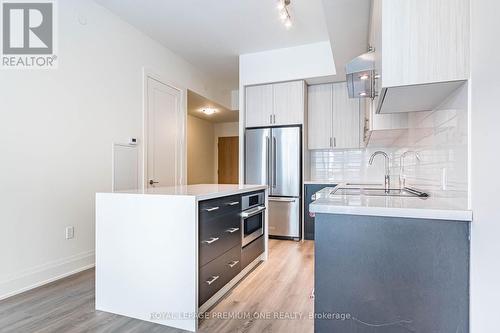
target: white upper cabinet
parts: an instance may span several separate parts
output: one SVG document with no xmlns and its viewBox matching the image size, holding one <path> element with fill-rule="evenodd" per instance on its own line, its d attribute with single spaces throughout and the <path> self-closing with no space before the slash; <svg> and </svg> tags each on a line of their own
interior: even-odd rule
<svg viewBox="0 0 500 333">
<path fill-rule="evenodd" d="M 382 0 L 382 85 L 386 87 L 458 80 L 464 80 L 468 78 L 469 22 L 469 0 Z"/>
<path fill-rule="evenodd" d="M 379 112 L 386 113 L 432 110 L 469 78 L 469 0 L 373 0 L 370 37 L 370 44 L 375 47 L 376 71 L 379 76 L 377 87 L 380 94 L 378 104 Z"/>
<path fill-rule="evenodd" d="M 351 149 L 360 147 L 360 129 L 361 125 L 360 120 L 360 99 L 349 99 L 347 91 L 347 87 L 345 82 L 339 83 L 315 85 L 308 87 L 308 149 Z"/>
<path fill-rule="evenodd" d="M 274 104 L 274 113 L 275 117 L 273 125 L 287 125 L 302 124 L 304 119 L 305 97 L 305 81 L 292 81 L 294 82 L 289 82 L 273 84 Z"/>
<path fill-rule="evenodd" d="M 346 82 L 332 84 L 332 108 L 333 112 L 332 119 L 332 127 L 333 147 L 338 149 L 353 148 L 360 148 L 360 99 L 349 99 Z"/>
<path fill-rule="evenodd" d="M 332 84 L 320 84 L 318 85 L 312 85 L 308 87 L 308 149 L 327 149 L 331 148 L 332 130 Z"/>
<path fill-rule="evenodd" d="M 246 120 L 246 127 L 255 127 L 268 126 L 272 124 L 273 106 L 273 90 L 272 85 L 261 85 L 257 86 L 250 86 L 245 88 L 245 96 L 246 106 L 245 110 Z"/>
<path fill-rule="evenodd" d="M 245 127 L 260 127 L 269 126 L 298 125 L 303 124 L 304 120 L 305 100 L 305 81 L 294 81 L 288 82 L 245 87 L 245 99 L 246 103 L 245 114 Z"/>
</svg>

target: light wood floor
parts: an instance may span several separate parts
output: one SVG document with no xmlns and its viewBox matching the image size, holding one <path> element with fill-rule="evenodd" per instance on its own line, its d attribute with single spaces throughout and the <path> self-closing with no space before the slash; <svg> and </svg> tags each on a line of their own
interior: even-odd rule
<svg viewBox="0 0 500 333">
<path fill-rule="evenodd" d="M 200 322 L 200 332 L 209 333 L 243 332 L 247 333 L 274 332 L 291 332 L 304 333 L 313 332 L 313 321 L 308 317 L 313 311 L 313 300 L 310 296 L 313 287 L 314 245 L 313 241 L 299 242 L 270 240 L 270 259 L 255 269 L 209 312 L 208 317 Z M 92 269 L 10 298 L 0 302 L 0 332 L 21 332 L 25 333 L 36 332 L 62 332 L 66 333 L 83 332 L 152 332 L 178 333 L 182 331 L 155 324 L 94 310 L 94 270 Z M 231 317 L 233 319 L 221 319 L 222 316 Z"/>
</svg>

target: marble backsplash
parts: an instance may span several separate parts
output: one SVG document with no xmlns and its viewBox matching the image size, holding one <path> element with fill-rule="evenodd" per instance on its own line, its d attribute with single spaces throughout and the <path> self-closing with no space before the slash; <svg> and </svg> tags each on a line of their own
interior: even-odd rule
<svg viewBox="0 0 500 333">
<path fill-rule="evenodd" d="M 468 124 L 467 99 L 468 89 L 466 83 L 449 97 L 447 101 L 434 111 L 409 113 L 409 125 L 407 130 L 402 131 L 391 145 L 350 150 L 318 150 L 310 151 L 310 166 L 311 180 L 383 182 L 384 170 L 384 159 L 378 156 L 371 167 L 368 162 L 372 153 L 378 150 L 385 151 L 389 156 L 391 161 L 390 166 L 392 186 L 399 186 L 400 162 L 400 155 L 408 150 L 417 151 L 421 157 L 420 162 L 412 155 L 407 156 L 405 160 L 405 173 L 408 185 L 421 188 L 440 196 L 466 197 L 468 189 Z"/>
</svg>

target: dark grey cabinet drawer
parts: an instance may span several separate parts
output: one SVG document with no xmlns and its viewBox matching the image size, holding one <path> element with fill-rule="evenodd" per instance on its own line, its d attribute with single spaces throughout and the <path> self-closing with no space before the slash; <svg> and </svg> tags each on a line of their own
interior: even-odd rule
<svg viewBox="0 0 500 333">
<path fill-rule="evenodd" d="M 200 241 L 214 236 L 215 235 L 220 235 L 224 233 L 237 234 L 241 234 L 241 220 L 240 211 L 234 211 L 232 212 L 228 212 L 225 214 L 215 216 L 210 218 L 206 218 L 200 217 L 199 222 L 199 231 Z"/>
<path fill-rule="evenodd" d="M 260 255 L 265 251 L 265 247 L 264 236 L 261 236 L 243 248 L 241 256 L 242 256 L 242 269 L 243 269 Z"/>
<path fill-rule="evenodd" d="M 200 221 L 199 244 L 199 258 L 200 266 L 203 266 L 221 255 L 235 246 L 239 246 L 241 249 L 241 239 L 240 220 L 239 213 L 229 213 L 207 221 Z"/>
<path fill-rule="evenodd" d="M 218 216 L 223 215 L 229 212 L 241 211 L 241 195 L 233 195 L 235 196 L 230 196 L 219 198 L 203 201 L 199 203 L 199 208 L 200 220 L 206 220 L 214 218 Z"/>
<path fill-rule="evenodd" d="M 204 303 L 218 291 L 223 287 L 241 271 L 241 246 L 235 246 L 216 259 L 205 265 L 200 268 L 199 277 L 199 306 Z"/>
</svg>

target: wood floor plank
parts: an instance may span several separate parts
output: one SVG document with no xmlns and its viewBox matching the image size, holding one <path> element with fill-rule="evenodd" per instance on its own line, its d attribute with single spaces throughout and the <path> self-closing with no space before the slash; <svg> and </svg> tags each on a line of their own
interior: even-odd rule
<svg viewBox="0 0 500 333">
<path fill-rule="evenodd" d="M 207 313 L 208 318 L 200 321 L 199 330 L 203 333 L 260 333 L 265 332 L 304 333 L 313 332 L 313 320 L 308 317 L 313 311 L 313 301 L 310 297 L 314 282 L 314 243 L 310 241 L 301 242 L 270 240 L 270 255 L 268 261 L 258 266 Z M 156 333 L 180 333 L 184 331 L 152 323 L 100 311 L 95 311 L 95 270 L 91 269 L 4 300 L 0 302 L 0 333 L 32 333 L 78 333 L 85 332 L 112 333 L 116 332 L 133 333 L 151 332 Z M 296 318 L 292 317 L 293 313 L 298 313 Z M 233 317 L 226 319 L 230 313 Z"/>
</svg>

